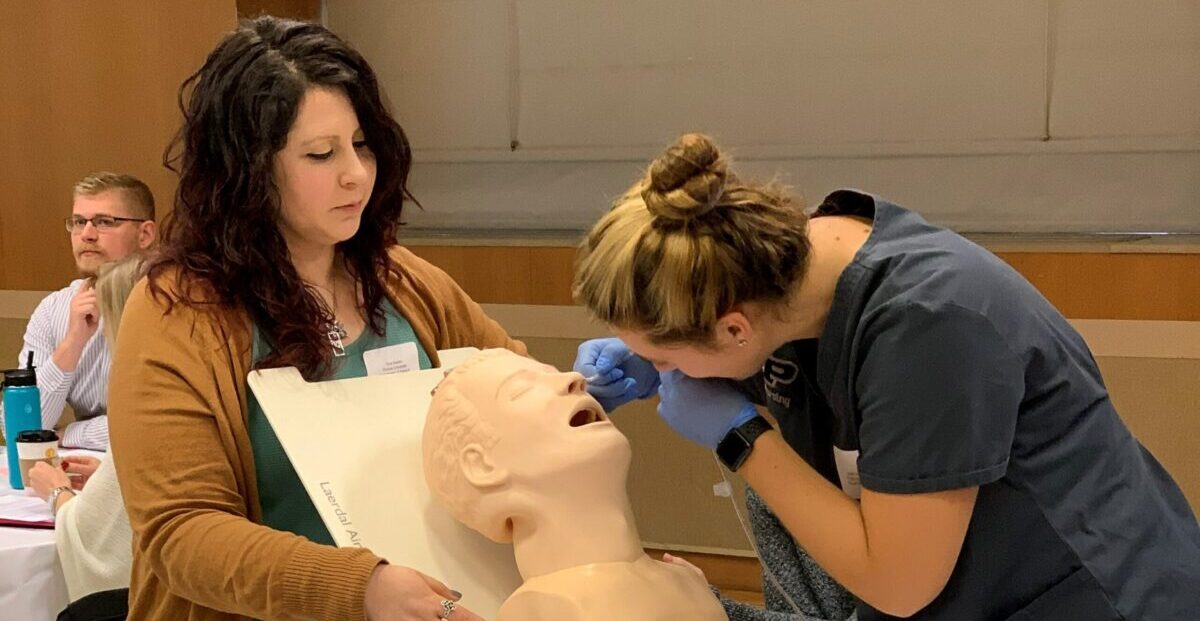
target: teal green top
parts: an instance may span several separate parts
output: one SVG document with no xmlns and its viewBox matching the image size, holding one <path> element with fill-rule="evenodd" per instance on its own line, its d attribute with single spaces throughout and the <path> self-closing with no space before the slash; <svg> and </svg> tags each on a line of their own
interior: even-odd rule
<svg viewBox="0 0 1200 621">
<path fill-rule="evenodd" d="M 253 450 L 260 503 L 264 524 L 278 530 L 291 532 L 303 536 L 316 543 L 334 545 L 334 541 L 301 483 L 295 470 L 252 392 L 248 390 L 248 429 Z M 334 358 L 335 371 L 330 379 L 347 379 L 367 376 L 363 353 L 379 348 L 412 342 L 416 343 L 420 369 L 432 368 L 430 359 L 418 341 L 411 325 L 390 302 L 385 300 L 384 308 L 386 320 L 385 335 L 377 335 L 368 328 L 353 342 L 345 345 L 345 356 Z M 272 350 L 255 326 L 253 338 L 252 358 L 255 363 Z"/>
</svg>

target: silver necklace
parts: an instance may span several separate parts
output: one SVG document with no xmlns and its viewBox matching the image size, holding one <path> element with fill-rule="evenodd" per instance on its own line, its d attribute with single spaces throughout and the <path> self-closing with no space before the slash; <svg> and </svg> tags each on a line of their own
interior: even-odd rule
<svg viewBox="0 0 1200 621">
<path fill-rule="evenodd" d="M 344 357 L 346 353 L 344 342 L 348 335 L 344 324 L 337 318 L 335 314 L 337 306 L 337 294 L 334 288 L 328 289 L 333 302 L 329 317 L 325 322 L 326 336 L 333 350 L 333 357 Z"/>
<path fill-rule="evenodd" d="M 326 335 L 333 350 L 334 357 L 344 357 L 346 353 L 345 347 L 343 341 L 348 334 L 343 323 L 335 318 L 326 322 Z"/>
</svg>

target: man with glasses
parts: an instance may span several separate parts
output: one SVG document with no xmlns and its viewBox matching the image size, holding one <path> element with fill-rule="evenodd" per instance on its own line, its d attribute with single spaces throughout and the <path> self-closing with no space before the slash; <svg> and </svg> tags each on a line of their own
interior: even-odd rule
<svg viewBox="0 0 1200 621">
<path fill-rule="evenodd" d="M 107 450 L 108 430 L 106 412 L 107 384 L 110 366 L 110 347 L 99 330 L 99 313 L 96 292 L 92 284 L 101 265 L 148 249 L 155 243 L 157 235 L 154 198 L 146 184 L 133 176 L 102 172 L 87 176 L 74 186 L 72 213 L 65 221 L 77 269 L 81 277 L 66 287 L 47 296 L 35 310 L 27 327 L 19 364 L 25 365 L 29 351 L 33 352 L 41 398 L 43 427 L 48 429 L 56 426 L 67 402 L 73 408 L 76 419 L 65 428 L 62 446 Z"/>
</svg>

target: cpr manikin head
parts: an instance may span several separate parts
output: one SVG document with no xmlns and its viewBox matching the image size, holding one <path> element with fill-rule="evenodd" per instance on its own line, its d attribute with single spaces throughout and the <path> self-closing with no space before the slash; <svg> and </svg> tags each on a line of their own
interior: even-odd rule
<svg viewBox="0 0 1200 621">
<path fill-rule="evenodd" d="M 563 373 L 555 368 L 505 350 L 485 350 L 458 366 L 438 385 L 429 410 L 423 434 L 423 458 L 425 477 L 433 496 L 461 522 L 497 542 L 512 542 L 514 520 L 537 520 L 573 504 L 581 505 L 593 499 L 623 496 L 631 454 L 627 439 L 611 424 L 600 405 L 586 392 L 584 379 L 577 373 Z"/>
</svg>

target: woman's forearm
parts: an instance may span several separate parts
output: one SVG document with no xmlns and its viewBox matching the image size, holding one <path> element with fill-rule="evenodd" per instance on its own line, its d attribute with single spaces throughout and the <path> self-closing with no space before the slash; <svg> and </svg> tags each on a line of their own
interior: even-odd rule
<svg viewBox="0 0 1200 621">
<path fill-rule="evenodd" d="M 866 603 L 891 615 L 909 616 L 937 597 L 953 569 L 974 501 L 974 489 L 931 494 L 900 496 L 873 495 L 866 490 L 861 505 L 828 482 L 788 447 L 778 432 L 768 432 L 757 440 L 754 450 L 739 472 L 762 497 L 792 536 L 829 574 Z"/>
<path fill-rule="evenodd" d="M 858 503 L 833 486 L 816 472 L 788 447 L 777 432 L 769 432 L 758 439 L 751 454 L 739 472 L 762 497 L 792 536 L 831 576 L 861 598 L 870 590 L 871 559 L 861 512 Z"/>
</svg>

